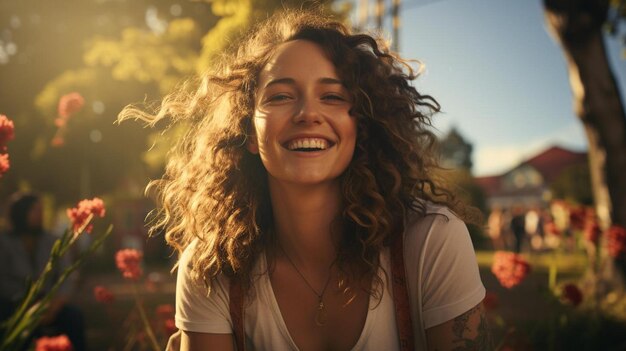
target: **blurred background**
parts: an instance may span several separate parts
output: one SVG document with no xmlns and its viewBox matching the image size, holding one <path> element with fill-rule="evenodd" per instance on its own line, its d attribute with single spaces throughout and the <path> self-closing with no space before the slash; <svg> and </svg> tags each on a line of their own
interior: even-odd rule
<svg viewBox="0 0 626 351">
<path fill-rule="evenodd" d="M 382 34 L 403 57 L 415 60 L 422 73 L 414 84 L 420 92 L 434 96 L 442 106 L 442 112 L 434 117 L 434 130 L 440 139 L 441 160 L 459 193 L 485 213 L 485 227 L 471 227 L 483 279 L 488 288 L 496 345 L 501 349 L 605 349 L 626 350 L 626 302 L 623 291 L 625 241 L 618 230 L 626 225 L 626 118 L 624 112 L 626 73 L 624 19 L 626 15 L 626 1 L 618 0 L 337 0 L 318 3 L 353 27 Z M 107 205 L 107 220 L 115 226 L 113 236 L 83 268 L 76 287 L 78 300 L 88 313 L 88 338 L 94 350 L 147 348 L 139 339 L 110 329 L 111 317 L 132 321 L 128 290 L 115 270 L 113 253 L 120 248 L 135 248 L 144 252 L 146 302 L 153 305 L 172 304 L 174 275 L 168 272 L 175 260 L 159 235 L 148 240 L 145 219 L 155 205 L 143 193 L 145 185 L 162 174 L 167 151 L 187 126 L 144 128 L 139 122 L 114 123 L 119 112 L 126 104 L 154 103 L 187 78 L 205 70 L 227 45 L 235 44 L 247 28 L 280 8 L 313 6 L 312 2 L 289 0 L 203 0 L 183 1 L 146 0 L 0 0 L 0 112 L 15 123 L 15 138 L 7 144 L 11 168 L 0 178 L 0 200 L 18 190 L 32 190 L 44 195 L 46 228 L 60 234 L 68 225 L 64 210 L 83 198 L 102 197 Z M 530 269 L 513 287 L 505 287 L 498 273 L 498 250 L 521 254 Z M 95 284 L 106 284 L 118 296 L 116 308 L 99 305 L 90 294 Z M 583 297 L 576 304 L 571 301 L 568 285 L 574 285 Z M 589 233 L 595 224 L 598 237 Z"/>
</svg>

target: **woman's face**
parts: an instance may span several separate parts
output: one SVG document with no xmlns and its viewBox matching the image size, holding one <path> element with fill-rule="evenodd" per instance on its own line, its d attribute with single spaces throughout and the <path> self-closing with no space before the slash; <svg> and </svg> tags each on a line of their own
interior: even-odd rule
<svg viewBox="0 0 626 351">
<path fill-rule="evenodd" d="M 336 181 L 348 166 L 354 153 L 357 133 L 356 119 L 349 114 L 352 103 L 350 95 L 338 77 L 334 66 L 326 57 L 322 49 L 316 44 L 303 40 L 295 40 L 279 45 L 272 57 L 260 73 L 257 93 L 255 97 L 254 126 L 254 135 L 248 145 L 248 149 L 254 153 L 259 153 L 271 181 L 309 185 Z"/>
</svg>

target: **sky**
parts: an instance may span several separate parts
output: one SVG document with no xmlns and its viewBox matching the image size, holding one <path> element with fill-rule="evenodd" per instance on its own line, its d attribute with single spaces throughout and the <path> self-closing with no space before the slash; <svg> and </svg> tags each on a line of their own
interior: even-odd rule
<svg viewBox="0 0 626 351">
<path fill-rule="evenodd" d="M 573 105 L 564 56 L 559 46 L 548 33 L 544 20 L 541 0 L 403 0 L 402 4 L 400 40 L 400 54 L 404 57 L 421 61 L 425 71 L 414 84 L 420 92 L 434 96 L 442 106 L 442 112 L 434 117 L 434 125 L 442 137 L 454 126 L 473 146 L 473 173 L 477 176 L 497 175 L 506 171 L 553 144 L 577 151 L 586 151 L 587 143 L 583 128 L 573 111 Z M 626 60 L 621 59 L 619 40 L 611 37 L 606 40 L 614 73 L 621 87 L 626 86 Z M 622 96 L 626 102 L 625 89 L 621 88 Z"/>
</svg>

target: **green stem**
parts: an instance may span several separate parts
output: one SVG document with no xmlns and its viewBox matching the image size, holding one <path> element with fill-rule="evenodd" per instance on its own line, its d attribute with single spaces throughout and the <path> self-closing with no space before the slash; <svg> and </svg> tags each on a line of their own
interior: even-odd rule
<svg viewBox="0 0 626 351">
<path fill-rule="evenodd" d="M 558 260 L 558 251 L 555 250 L 553 255 L 551 261 L 549 269 L 549 279 L 548 284 L 550 291 L 554 292 L 556 287 L 557 278 L 558 272 L 558 268 L 557 264 Z"/>
<path fill-rule="evenodd" d="M 20 306 L 6 325 L 6 331 L 4 338 L 0 347 L 0 351 L 20 349 L 25 341 L 25 336 L 29 335 L 39 323 L 50 301 L 65 280 L 80 266 L 82 262 L 96 250 L 112 232 L 112 226 L 109 226 L 106 232 L 95 240 L 90 246 L 75 262 L 65 269 L 52 287 L 36 305 L 34 305 L 34 300 L 41 290 L 50 273 L 60 257 L 66 253 L 69 246 L 75 242 L 75 238 L 68 237 L 74 234 L 67 231 L 62 238 L 58 239 L 53 248 L 48 262 L 43 272 L 38 278 L 30 287 L 26 296 Z"/>
<path fill-rule="evenodd" d="M 134 282 L 132 282 L 131 285 L 136 302 L 137 307 L 146 332 L 154 350 L 155 351 L 160 351 L 161 349 L 159 346 L 155 336 L 153 332 L 142 304 L 136 286 Z"/>
</svg>

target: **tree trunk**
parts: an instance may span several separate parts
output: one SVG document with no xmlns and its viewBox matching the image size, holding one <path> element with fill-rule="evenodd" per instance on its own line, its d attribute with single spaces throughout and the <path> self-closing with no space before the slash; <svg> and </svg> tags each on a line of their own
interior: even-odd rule
<svg viewBox="0 0 626 351">
<path fill-rule="evenodd" d="M 626 169 L 626 117 L 616 82 L 608 61 L 603 38 L 603 25 L 607 18 L 610 0 L 544 0 L 546 22 L 555 39 L 561 44 L 567 62 L 570 84 L 573 94 L 575 111 L 583 124 L 587 135 L 589 146 L 589 163 L 596 209 L 601 226 L 604 230 L 613 224 L 626 226 L 626 175 L 622 174 Z M 626 261 L 623 257 L 609 261 L 598 277 L 594 294 L 604 295 L 610 291 L 623 288 L 626 275 Z"/>
<path fill-rule="evenodd" d="M 626 117 L 616 82 L 608 61 L 603 38 L 603 26 L 608 15 L 609 0 L 544 0 L 546 21 L 553 35 L 562 47 L 567 61 L 570 83 L 573 94 L 575 111 L 585 128 L 589 144 L 589 163 L 596 208 L 602 227 L 606 228 L 612 224 L 626 226 L 626 164 Z"/>
</svg>

